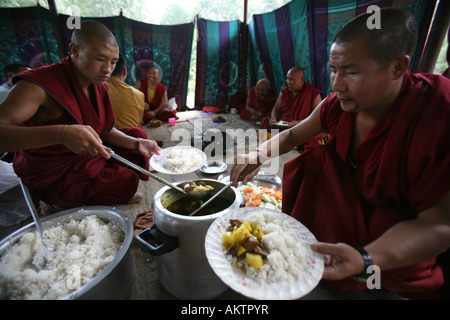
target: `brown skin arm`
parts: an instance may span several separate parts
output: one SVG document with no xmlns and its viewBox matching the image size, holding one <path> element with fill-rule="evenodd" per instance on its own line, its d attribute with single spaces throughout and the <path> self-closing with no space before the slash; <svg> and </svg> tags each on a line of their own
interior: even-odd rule
<svg viewBox="0 0 450 320">
<path fill-rule="evenodd" d="M 63 113 L 63 109 L 53 101 L 42 88 L 26 80 L 22 80 L 17 83 L 8 95 L 7 99 L 0 105 L 0 152 L 11 152 L 19 150 L 44 147 L 59 144 L 63 144 L 68 148 L 75 153 L 87 152 L 93 155 L 101 154 L 108 159 L 109 155 L 101 145 L 101 139 L 97 134 L 90 126 L 80 125 L 68 125 L 64 130 L 64 125 L 55 125 L 32 127 L 24 127 L 19 125 L 33 117 L 41 121 L 49 121 L 57 118 Z"/>
<path fill-rule="evenodd" d="M 270 122 L 274 122 L 278 121 L 279 115 L 280 117 L 280 113 L 282 98 L 282 93 L 280 93 L 276 101 L 271 113 L 271 118 Z"/>
<path fill-rule="evenodd" d="M 247 95 L 246 104 L 246 109 L 252 116 L 255 112 L 254 108 L 252 108 L 251 103 L 250 95 Z"/>
<path fill-rule="evenodd" d="M 403 221 L 398 223 L 389 229 L 381 236 L 376 240 L 365 246 L 365 250 L 372 256 L 373 263 L 383 270 L 395 269 L 424 261 L 435 257 L 450 247 L 450 193 L 447 193 L 443 198 L 430 208 L 420 213 L 416 219 Z M 340 280 L 356 274 L 360 274 L 364 268 L 364 263 L 360 254 L 353 248 L 345 244 L 318 243 L 311 245 L 313 250 L 325 255 L 325 270 L 323 275 L 323 279 L 334 280 Z"/>
<path fill-rule="evenodd" d="M 161 112 L 166 108 L 168 104 L 168 100 L 167 91 L 165 91 L 165 92 L 162 99 L 160 105 L 152 112 L 156 115 L 155 116 Z"/>
<path fill-rule="evenodd" d="M 267 157 L 275 157 L 288 152 L 298 145 L 303 143 L 323 131 L 321 124 L 320 116 L 321 104 L 310 114 L 310 116 L 296 126 L 285 130 L 258 146 L 258 150 Z M 255 159 L 255 155 L 253 151 L 245 155 L 238 155 L 235 157 L 233 166 L 230 172 L 230 181 L 234 181 L 234 186 L 238 187 L 238 179 L 245 167 Z M 252 179 L 257 172 L 257 169 L 250 174 L 242 178 L 244 184 Z"/>
</svg>

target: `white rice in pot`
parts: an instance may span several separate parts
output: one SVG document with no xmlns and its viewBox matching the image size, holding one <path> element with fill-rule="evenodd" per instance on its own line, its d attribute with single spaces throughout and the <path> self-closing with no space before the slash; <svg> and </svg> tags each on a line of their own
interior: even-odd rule
<svg viewBox="0 0 450 320">
<path fill-rule="evenodd" d="M 0 299 L 61 299 L 85 285 L 104 269 L 114 258 L 122 246 L 124 239 L 124 232 L 111 222 L 106 223 L 93 214 L 80 220 L 72 220 L 67 223 L 48 228 L 45 232 L 50 246 L 56 250 L 46 254 L 45 267 L 39 271 L 32 263 L 34 255 L 42 253 L 43 247 L 41 239 L 37 231 L 24 234 L 18 242 L 10 246 L 4 253 L 0 259 Z"/>
<path fill-rule="evenodd" d="M 166 169 L 176 173 L 181 173 L 189 171 L 192 168 L 196 166 L 201 163 L 202 159 L 201 155 L 194 149 L 189 148 L 177 148 L 172 150 L 171 150 L 169 154 L 164 158 L 163 163 L 163 167 Z"/>
<path fill-rule="evenodd" d="M 239 259 L 230 255 L 225 252 L 225 256 L 230 263 L 236 263 L 236 266 L 245 271 L 250 278 L 268 283 L 273 282 L 287 282 L 296 280 L 301 276 L 304 271 L 303 259 L 308 253 L 308 244 L 301 240 L 295 230 L 286 220 L 280 218 L 280 213 L 272 210 L 265 210 L 246 214 L 245 219 L 240 218 L 241 222 L 248 221 L 252 227 L 260 223 L 263 233 L 262 242 L 268 253 L 263 265 L 258 270 L 247 264 L 244 259 Z"/>
</svg>

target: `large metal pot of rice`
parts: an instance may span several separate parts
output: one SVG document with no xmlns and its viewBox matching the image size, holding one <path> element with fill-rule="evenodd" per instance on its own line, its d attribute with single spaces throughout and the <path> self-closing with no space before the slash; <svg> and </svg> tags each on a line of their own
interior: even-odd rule
<svg viewBox="0 0 450 320">
<path fill-rule="evenodd" d="M 49 289 L 61 291 L 61 288 L 69 287 L 69 294 L 62 296 L 58 296 L 58 292 L 46 296 L 52 299 L 89 299 L 125 299 L 129 295 L 132 284 L 135 278 L 135 269 L 129 250 L 133 236 L 133 227 L 132 222 L 127 215 L 119 210 L 102 206 L 91 206 L 71 209 L 52 215 L 41 220 L 45 230 L 49 232 L 61 227 L 69 229 L 85 222 L 90 223 L 83 227 L 90 236 L 71 235 L 68 243 L 64 243 L 65 248 L 75 244 L 79 243 L 79 249 L 83 244 L 91 248 L 94 244 L 82 242 L 91 238 L 100 241 L 109 241 L 107 236 L 110 231 L 114 232 L 115 250 L 105 254 L 105 260 L 100 262 L 106 264 L 103 268 L 84 284 L 85 276 L 84 271 L 89 269 L 90 259 L 97 259 L 91 251 L 83 252 L 79 250 L 73 250 L 63 259 L 82 258 L 85 265 L 75 264 L 58 268 L 47 267 L 52 263 L 51 259 L 59 259 L 53 255 L 60 252 L 58 248 L 47 257 L 46 267 L 42 270 L 34 269 L 30 262 L 28 273 L 36 273 L 36 278 L 49 276 L 50 272 L 57 272 L 61 274 L 56 277 L 62 282 L 49 284 L 60 289 Z M 0 242 L 0 261 L 5 258 L 8 250 L 17 245 L 27 237 L 31 237 L 36 231 L 35 224 L 31 223 L 8 236 Z M 7 296 L 5 281 L 8 281 L 4 266 L 0 274 L 0 296 L 5 299 L 12 298 Z M 62 229 L 61 235 L 62 240 L 66 230 Z M 106 235 L 106 237 L 99 239 L 102 235 Z M 10 282 L 8 286 L 14 286 Z M 14 281 L 20 280 L 15 277 Z M 30 298 L 35 299 L 36 295 Z"/>
<path fill-rule="evenodd" d="M 174 296 L 181 299 L 211 299 L 225 292 L 228 288 L 217 276 L 210 266 L 207 260 L 204 247 L 206 232 L 215 219 L 231 210 L 236 209 L 244 205 L 244 199 L 241 193 L 235 188 L 230 188 L 211 203 L 206 212 L 200 212 L 201 215 L 189 216 L 189 211 L 193 212 L 196 207 L 188 209 L 191 205 L 188 198 L 181 193 L 168 187 L 164 187 L 157 192 L 152 200 L 152 208 L 154 225 L 138 234 L 135 238 L 140 245 L 155 256 L 159 279 L 163 287 Z M 224 187 L 226 183 L 210 179 L 201 179 L 193 181 L 198 183 L 203 181 L 214 188 L 212 195 Z M 174 183 L 182 187 L 189 181 Z"/>
</svg>

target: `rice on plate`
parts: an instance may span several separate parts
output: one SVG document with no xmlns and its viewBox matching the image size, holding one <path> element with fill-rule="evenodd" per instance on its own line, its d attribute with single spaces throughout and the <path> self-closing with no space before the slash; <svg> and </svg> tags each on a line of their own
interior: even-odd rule
<svg viewBox="0 0 450 320">
<path fill-rule="evenodd" d="M 193 147 L 187 146 L 179 146 L 175 147 L 171 147 L 161 150 L 160 155 L 153 155 L 150 160 L 150 164 L 152 168 L 159 172 L 169 174 L 180 174 L 189 173 L 194 171 L 198 169 L 206 163 L 207 158 L 203 151 L 199 149 Z"/>
<path fill-rule="evenodd" d="M 208 260 L 212 268 L 221 279 L 234 290 L 249 297 L 259 299 L 296 299 L 308 293 L 317 285 L 321 278 L 323 270 L 323 257 L 311 250 L 309 244 L 316 241 L 315 237 L 299 222 L 286 214 L 265 208 L 242 208 L 232 211 L 220 217 L 212 224 L 207 233 L 205 247 Z M 221 236 L 230 228 L 230 219 L 238 219 L 242 222 L 247 221 L 253 229 L 258 223 L 262 228 L 263 235 L 261 240 L 266 252 L 263 265 L 256 269 L 250 265 L 245 259 L 239 259 L 229 254 Z"/>
<path fill-rule="evenodd" d="M 85 285 L 101 272 L 114 258 L 120 249 L 124 240 L 124 232 L 112 222 L 105 222 L 93 214 L 80 220 L 71 219 L 69 222 L 45 229 L 45 234 L 48 240 L 48 245 L 55 248 L 55 252 L 50 252 L 46 255 L 45 268 L 38 270 L 33 264 L 33 257 L 40 254 L 44 248 L 38 231 L 25 233 L 18 242 L 9 247 L 0 259 L 0 299 L 30 299 L 34 300 L 49 299 L 61 299 Z"/>
<path fill-rule="evenodd" d="M 164 159 L 163 163 L 163 167 L 174 172 L 179 173 L 190 171 L 191 168 L 197 166 L 202 160 L 202 158 L 198 152 L 194 149 L 172 149 L 168 155 Z"/>
</svg>

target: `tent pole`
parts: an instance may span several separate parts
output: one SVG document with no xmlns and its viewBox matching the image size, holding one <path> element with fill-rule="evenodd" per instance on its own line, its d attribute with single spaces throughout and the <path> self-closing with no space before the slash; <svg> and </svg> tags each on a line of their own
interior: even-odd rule
<svg viewBox="0 0 450 320">
<path fill-rule="evenodd" d="M 247 72 L 246 74 L 247 64 L 247 28 L 248 30 L 247 24 L 248 0 L 244 0 L 244 10 L 242 40 L 242 51 L 243 49 L 242 61 L 241 82 L 241 89 L 242 93 L 246 93 L 246 78 Z"/>
<path fill-rule="evenodd" d="M 419 72 L 424 73 L 433 73 L 443 42 L 447 34 L 449 28 L 450 18 L 450 1 L 444 1 L 442 0 L 438 2 L 437 6 L 423 53 L 419 66 Z"/>
<path fill-rule="evenodd" d="M 61 59 L 67 55 L 66 45 L 64 40 L 63 39 L 62 28 L 59 21 L 59 16 L 56 7 L 55 1 L 53 0 L 47 0 L 49 7 L 51 21 L 57 42 L 58 47 L 58 51 Z"/>
</svg>

